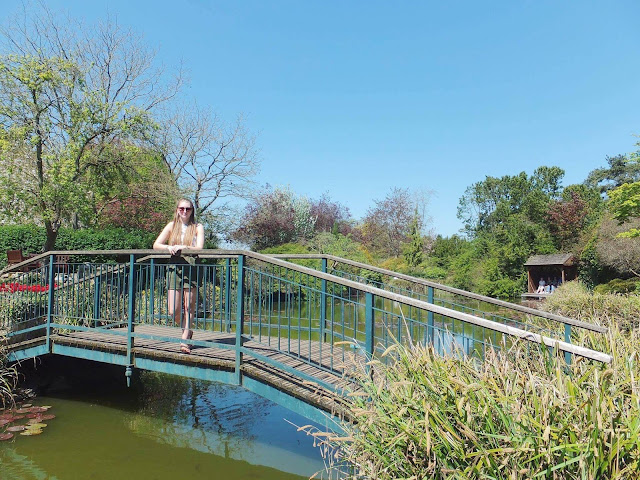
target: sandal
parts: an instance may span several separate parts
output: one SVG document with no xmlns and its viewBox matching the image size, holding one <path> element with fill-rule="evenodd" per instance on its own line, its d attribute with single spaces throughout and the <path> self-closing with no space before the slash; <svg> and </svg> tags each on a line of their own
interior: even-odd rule
<svg viewBox="0 0 640 480">
<path fill-rule="evenodd" d="M 191 345 L 187 344 L 180 344 L 180 348 L 182 353 L 189 354 L 191 353 Z M 186 339 L 192 339 L 193 335 L 193 330 L 189 330 Z"/>
</svg>

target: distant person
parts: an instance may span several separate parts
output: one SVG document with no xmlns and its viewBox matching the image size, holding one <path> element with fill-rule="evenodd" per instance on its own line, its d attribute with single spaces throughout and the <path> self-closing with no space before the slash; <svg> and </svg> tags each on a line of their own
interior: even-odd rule
<svg viewBox="0 0 640 480">
<path fill-rule="evenodd" d="M 167 268 L 168 312 L 173 316 L 175 323 L 180 325 L 182 332 L 181 339 L 192 339 L 191 320 L 194 314 L 197 295 L 197 271 L 195 265 L 195 258 L 191 256 L 181 257 L 182 253 L 191 249 L 202 249 L 204 245 L 204 228 L 202 224 L 196 222 L 194 205 L 191 201 L 183 198 L 178 201 L 173 220 L 166 225 L 155 241 L 153 247 L 156 250 L 168 251 L 172 256 L 171 263 Z M 190 345 L 181 343 L 180 347 L 183 353 L 191 353 Z M 182 319 L 183 308 L 185 315 Z"/>
<path fill-rule="evenodd" d="M 544 293 L 545 289 L 546 282 L 545 282 L 544 278 L 541 277 L 539 281 L 538 289 L 537 289 L 536 293 Z"/>
</svg>

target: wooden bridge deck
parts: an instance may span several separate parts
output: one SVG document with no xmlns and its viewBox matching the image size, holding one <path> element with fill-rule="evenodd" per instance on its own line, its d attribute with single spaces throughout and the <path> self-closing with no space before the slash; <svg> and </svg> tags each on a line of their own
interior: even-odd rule
<svg viewBox="0 0 640 480">
<path fill-rule="evenodd" d="M 355 359 L 354 355 L 335 346 L 331 353 L 331 344 L 317 341 L 291 341 L 290 354 L 277 350 L 278 338 L 262 336 L 261 343 L 245 336 L 243 347 L 247 349 L 242 362 L 242 374 L 301 400 L 310 405 L 338 416 L 349 414 L 345 408 L 345 399 L 341 394 L 350 384 L 348 376 L 330 371 L 332 366 L 335 372 L 352 370 Z M 192 367 L 233 372 L 235 367 L 235 333 L 228 333 L 194 330 L 193 340 L 207 343 L 212 346 L 193 345 L 190 354 L 181 353 L 179 341 L 181 330 L 177 327 L 137 325 L 134 333 L 133 360 L 146 359 Z M 126 328 L 115 328 L 108 331 L 80 331 L 52 334 L 50 339 L 54 353 L 57 345 L 125 356 L 127 352 Z M 258 355 L 331 385 L 335 388 L 334 392 L 313 381 L 292 374 L 260 359 Z M 9 346 L 12 350 L 26 348 L 26 344 L 43 343 L 45 339 L 35 339 L 30 341 Z M 178 341 L 166 341 L 156 337 L 168 337 Z M 287 338 L 280 338 L 281 343 L 287 344 Z M 232 348 L 224 348 L 225 344 Z"/>
</svg>

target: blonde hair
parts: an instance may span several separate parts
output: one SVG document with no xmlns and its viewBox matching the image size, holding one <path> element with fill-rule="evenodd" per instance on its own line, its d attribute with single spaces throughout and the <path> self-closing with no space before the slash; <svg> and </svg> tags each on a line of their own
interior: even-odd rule
<svg viewBox="0 0 640 480">
<path fill-rule="evenodd" d="M 195 209 L 193 204 L 190 200 L 183 198 L 178 200 L 174 213 L 173 224 L 169 237 L 168 245 L 176 245 L 183 244 L 189 246 L 193 245 L 193 241 L 197 234 L 197 223 L 195 219 Z M 182 235 L 182 222 L 178 214 L 178 205 L 183 202 L 188 202 L 191 208 L 191 212 L 187 224 L 187 229 L 184 236 L 184 241 L 181 239 Z"/>
</svg>

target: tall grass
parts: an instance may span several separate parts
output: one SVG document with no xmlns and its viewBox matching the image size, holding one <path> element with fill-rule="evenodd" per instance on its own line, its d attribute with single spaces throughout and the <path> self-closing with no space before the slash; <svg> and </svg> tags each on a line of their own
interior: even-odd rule
<svg viewBox="0 0 640 480">
<path fill-rule="evenodd" d="M 13 406 L 14 404 L 13 393 L 16 387 L 18 378 L 17 371 L 14 366 L 9 365 L 7 360 L 6 341 L 6 337 L 0 337 L 0 401 L 3 409 L 9 406 Z"/>
<path fill-rule="evenodd" d="M 488 352 L 483 362 L 456 355 L 441 357 L 429 346 L 392 346 L 384 354 L 395 359 L 390 363 L 371 362 L 373 376 L 363 367 L 356 367 L 361 391 L 353 396 L 353 421 L 345 423 L 343 436 L 317 436 L 333 449 L 334 467 L 346 463 L 352 465 L 355 478 L 388 479 L 578 479 L 583 480 L 640 478 L 640 371 L 638 364 L 640 337 L 632 317 L 620 316 L 620 312 L 632 312 L 631 306 L 604 302 L 597 321 L 610 327 L 608 335 L 581 333 L 578 341 L 614 355 L 614 361 L 608 365 L 575 358 L 571 365 L 566 364 L 561 354 L 522 342 L 503 352 Z M 582 320 L 594 320 L 596 309 L 567 300 L 564 315 L 579 308 Z M 560 311 L 560 293 L 549 308 Z M 567 288 L 567 298 L 577 295 Z"/>
</svg>

